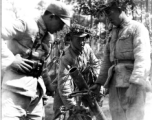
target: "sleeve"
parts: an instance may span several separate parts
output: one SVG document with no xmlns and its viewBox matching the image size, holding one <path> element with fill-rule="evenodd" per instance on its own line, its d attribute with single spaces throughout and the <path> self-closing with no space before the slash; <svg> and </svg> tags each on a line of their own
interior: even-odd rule
<svg viewBox="0 0 152 120">
<path fill-rule="evenodd" d="M 2 58 L 2 69 L 1 67 L 2 73 L 3 73 L 8 66 L 11 65 L 15 58 L 13 54 L 8 48 L 5 42 L 5 40 L 4 42 L 2 38 L 2 54 L 1 52 Z"/>
<path fill-rule="evenodd" d="M 100 63 L 98 59 L 96 57 L 93 51 L 89 45 L 88 44 L 89 54 L 89 61 L 97 77 L 98 77 L 100 69 Z"/>
<path fill-rule="evenodd" d="M 9 24 L 7 21 L 7 23 L 4 21 L 3 20 L 2 27 L 2 38 L 5 40 L 11 40 L 15 38 L 20 34 L 25 32 L 26 30 L 26 25 L 24 21 L 19 19 L 17 20 L 13 20 L 15 19 L 11 20 L 10 20 Z"/>
<path fill-rule="evenodd" d="M 66 56 L 62 56 L 60 60 L 59 70 L 58 79 L 58 88 L 60 96 L 62 100 L 62 101 L 67 108 L 69 108 L 74 105 L 76 105 L 76 103 L 74 99 L 72 98 L 73 99 L 68 98 L 68 96 L 71 92 L 72 94 L 72 83 L 71 78 L 68 73 L 68 72 L 70 68 L 70 65 L 69 67 L 68 62 L 66 58 L 64 57 Z"/>
<path fill-rule="evenodd" d="M 108 76 L 108 71 L 111 66 L 110 57 L 109 47 L 109 43 L 107 43 L 104 50 L 104 55 L 102 63 L 101 61 L 100 72 L 96 82 L 98 84 L 104 85 L 104 83 L 105 83 Z"/>
<path fill-rule="evenodd" d="M 2 34 L 1 32 L 2 38 L 2 68 L 3 70 L 13 62 L 14 58 L 15 58 L 13 53 L 9 48 L 6 43 L 6 42 L 15 38 L 20 34 L 25 31 L 25 24 L 23 24 L 23 21 L 19 20 L 11 20 L 9 21 L 11 22 L 7 23 L 4 21 L 3 20 L 2 27 Z"/>
<path fill-rule="evenodd" d="M 148 76 L 150 71 L 151 62 L 150 57 L 150 41 L 148 31 L 144 26 L 145 25 L 138 25 L 136 28 L 135 33 L 134 31 L 133 47 L 134 59 L 135 59 L 133 71 L 129 81 L 131 82 L 129 83 L 134 83 L 140 85 L 144 85 L 144 83 Z"/>
</svg>

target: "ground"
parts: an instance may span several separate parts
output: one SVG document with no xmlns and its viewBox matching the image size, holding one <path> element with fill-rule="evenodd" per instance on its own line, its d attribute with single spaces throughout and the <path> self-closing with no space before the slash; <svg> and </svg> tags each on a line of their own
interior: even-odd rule
<svg viewBox="0 0 152 120">
<path fill-rule="evenodd" d="M 152 93 L 147 93 L 147 96 L 145 110 L 145 119 L 143 120 L 152 120 Z M 52 120 L 53 116 L 53 99 L 51 96 L 47 102 L 47 105 L 45 107 L 45 112 L 46 116 L 45 120 Z M 103 105 L 102 109 L 105 114 L 107 118 L 107 120 L 112 120 L 110 114 L 108 104 L 108 97 L 107 95 L 104 99 Z"/>
<path fill-rule="evenodd" d="M 52 120 L 53 116 L 53 99 L 54 98 L 50 97 L 46 106 L 45 107 L 45 112 L 46 116 L 45 120 Z M 103 110 L 105 114 L 108 119 L 106 120 L 111 120 L 111 117 L 109 112 L 108 101 L 108 97 L 105 97 L 102 109 Z"/>
</svg>

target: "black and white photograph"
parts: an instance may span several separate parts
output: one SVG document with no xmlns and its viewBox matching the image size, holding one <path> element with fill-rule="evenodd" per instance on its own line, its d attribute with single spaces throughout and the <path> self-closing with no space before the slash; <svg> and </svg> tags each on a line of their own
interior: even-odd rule
<svg viewBox="0 0 152 120">
<path fill-rule="evenodd" d="M 1 106 L 0 120 L 152 120 L 152 0 L 2 0 L 1 3 L 1 93 L 0 108 Z"/>
</svg>

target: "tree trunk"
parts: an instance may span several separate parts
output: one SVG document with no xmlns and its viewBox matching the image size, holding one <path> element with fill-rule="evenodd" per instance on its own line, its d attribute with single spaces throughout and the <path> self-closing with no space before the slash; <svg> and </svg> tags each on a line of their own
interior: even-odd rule
<svg viewBox="0 0 152 120">
<path fill-rule="evenodd" d="M 151 1 L 151 15 L 152 13 L 152 0 Z"/>
<path fill-rule="evenodd" d="M 152 13 L 152 0 L 151 1 L 151 15 Z M 152 24 L 152 17 L 151 19 L 151 26 Z"/>
<path fill-rule="evenodd" d="M 143 6 L 143 0 L 141 0 L 140 6 L 141 10 L 141 21 L 142 23 L 142 18 Z"/>
<path fill-rule="evenodd" d="M 92 14 L 91 12 L 91 17 L 90 24 L 90 28 L 92 28 L 92 23 L 93 19 Z M 91 0 L 89 0 L 89 5 L 92 10 Z M 89 43 L 91 47 L 92 36 L 89 42 Z"/>
<path fill-rule="evenodd" d="M 148 5 L 149 1 L 150 0 L 146 0 L 146 12 L 150 11 L 149 10 L 148 7 L 149 9 L 149 3 Z"/>
</svg>

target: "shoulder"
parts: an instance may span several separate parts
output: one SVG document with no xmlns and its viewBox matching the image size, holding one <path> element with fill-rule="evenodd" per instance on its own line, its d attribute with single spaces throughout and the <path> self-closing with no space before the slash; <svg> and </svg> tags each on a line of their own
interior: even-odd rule
<svg viewBox="0 0 152 120">
<path fill-rule="evenodd" d="M 8 21 L 3 21 L 2 24 L 2 33 L 7 33 L 11 34 L 13 32 L 14 34 L 16 30 L 17 31 L 24 32 L 26 28 L 25 24 L 23 24 L 23 22 L 21 20 L 17 19 L 10 19 L 9 23 Z"/>
<path fill-rule="evenodd" d="M 139 31 L 143 31 L 143 30 L 148 32 L 147 28 L 144 26 L 144 24 L 134 20 L 131 20 L 131 26 L 132 26 L 134 30 Z"/>
<path fill-rule="evenodd" d="M 5 22 L 4 20 L 2 27 L 5 28 L 10 28 L 11 30 L 11 28 L 15 29 L 19 31 L 26 31 L 27 28 L 38 30 L 37 24 L 36 23 L 33 19 L 27 18 L 19 18 L 17 19 L 12 19 L 8 22 Z"/>
<path fill-rule="evenodd" d="M 38 29 L 38 27 L 37 22 L 33 19 L 31 18 L 20 18 L 20 20 L 22 23 L 23 24 L 26 26 L 26 30 L 30 33 L 28 34 L 33 33 L 40 31 Z"/>
<path fill-rule="evenodd" d="M 30 18 L 22 18 L 18 19 L 23 23 L 21 24 L 24 24 L 25 29 L 24 34 L 28 36 L 33 40 L 31 41 L 35 41 L 35 40 L 38 34 L 39 30 L 37 23 L 34 19 Z"/>
<path fill-rule="evenodd" d="M 131 24 L 135 26 L 139 26 L 137 25 L 142 26 L 143 24 L 137 21 L 133 20 L 131 20 Z"/>
</svg>

